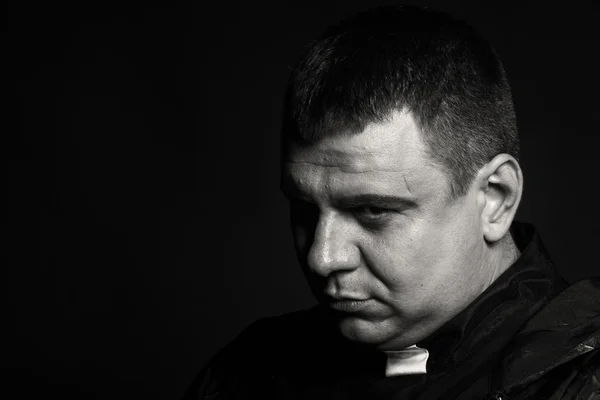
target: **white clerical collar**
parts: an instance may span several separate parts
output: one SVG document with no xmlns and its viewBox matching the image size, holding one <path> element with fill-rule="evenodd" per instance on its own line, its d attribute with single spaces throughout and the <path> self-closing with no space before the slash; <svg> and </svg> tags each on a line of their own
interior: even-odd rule
<svg viewBox="0 0 600 400">
<path fill-rule="evenodd" d="M 387 354 L 386 377 L 401 375 L 416 374 L 426 374 L 426 365 L 429 355 L 428 350 L 413 345 L 402 350 L 396 351 L 383 351 Z"/>
</svg>

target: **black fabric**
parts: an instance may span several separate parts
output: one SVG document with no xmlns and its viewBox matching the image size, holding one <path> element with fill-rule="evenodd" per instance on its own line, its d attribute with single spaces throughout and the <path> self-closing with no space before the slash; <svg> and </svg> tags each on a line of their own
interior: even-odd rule
<svg viewBox="0 0 600 400">
<path fill-rule="evenodd" d="M 580 356 L 598 344 L 597 332 L 600 328 L 600 289 L 592 282 L 564 290 L 568 286 L 557 274 L 535 230 L 530 225 L 514 223 L 511 233 L 521 253 L 520 258 L 468 307 L 445 324 L 432 335 L 416 345 L 430 350 L 427 374 L 386 378 L 384 374 L 386 358 L 383 353 L 347 341 L 337 331 L 327 310 L 317 307 L 310 310 L 262 320 L 254 324 L 218 354 L 192 384 L 184 399 L 254 399 L 484 399 L 496 393 L 504 398 L 551 398 L 530 396 L 558 391 L 561 385 L 572 389 L 571 381 L 585 386 L 587 381 L 571 371 L 577 369 L 592 371 L 594 366 L 581 366 Z M 559 326 L 553 319 L 556 313 L 561 315 Z"/>
</svg>

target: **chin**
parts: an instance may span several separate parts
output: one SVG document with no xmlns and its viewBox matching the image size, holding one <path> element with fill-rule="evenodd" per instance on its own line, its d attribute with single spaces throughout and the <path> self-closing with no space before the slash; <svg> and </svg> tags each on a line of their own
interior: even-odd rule
<svg viewBox="0 0 600 400">
<path fill-rule="evenodd" d="M 342 317 L 339 322 L 339 326 L 341 334 L 348 339 L 353 342 L 376 347 L 385 347 L 386 344 L 393 340 L 398 333 L 397 330 L 392 329 L 385 321 L 371 321 L 356 317 L 350 316 L 348 317 Z"/>
<path fill-rule="evenodd" d="M 359 318 L 354 316 L 340 318 L 338 325 L 341 334 L 349 340 L 355 343 L 364 345 L 381 351 L 392 350 L 400 350 L 415 344 L 422 339 L 420 333 L 410 328 L 410 325 L 406 323 L 402 324 L 398 320 L 391 318 L 376 321 Z"/>
</svg>

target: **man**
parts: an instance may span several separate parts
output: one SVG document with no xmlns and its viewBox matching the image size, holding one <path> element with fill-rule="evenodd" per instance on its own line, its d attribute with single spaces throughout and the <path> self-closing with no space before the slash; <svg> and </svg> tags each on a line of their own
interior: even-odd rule
<svg viewBox="0 0 600 400">
<path fill-rule="evenodd" d="M 492 48 L 464 23 L 435 12 L 409 7 L 384 7 L 366 11 L 334 27 L 314 43 L 294 69 L 289 86 L 283 132 L 282 189 L 290 201 L 292 229 L 299 261 L 320 305 L 311 310 L 256 322 L 217 355 L 191 385 L 185 399 L 600 399 L 599 363 L 600 283 L 585 280 L 569 287 L 557 274 L 532 226 L 513 222 L 523 191 L 523 176 L 518 161 L 518 136 L 510 89 L 502 65 Z"/>
</svg>

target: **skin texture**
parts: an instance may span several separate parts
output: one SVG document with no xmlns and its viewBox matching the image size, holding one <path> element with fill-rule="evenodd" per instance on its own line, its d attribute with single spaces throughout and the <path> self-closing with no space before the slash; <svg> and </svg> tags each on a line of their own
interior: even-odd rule
<svg viewBox="0 0 600 400">
<path fill-rule="evenodd" d="M 342 132 L 310 145 L 289 144 L 283 162 L 282 189 L 290 200 L 292 229 L 298 257 L 313 292 L 319 301 L 336 309 L 341 333 L 349 339 L 385 350 L 402 349 L 424 339 L 470 303 L 496 279 L 519 255 L 508 232 L 521 196 L 522 174 L 516 159 L 503 153 L 481 168 L 466 195 L 456 199 L 449 198 L 448 175 L 428 156 L 418 128 L 409 112 L 397 111 L 386 122 L 369 124 L 361 134 L 351 135 Z"/>
</svg>

